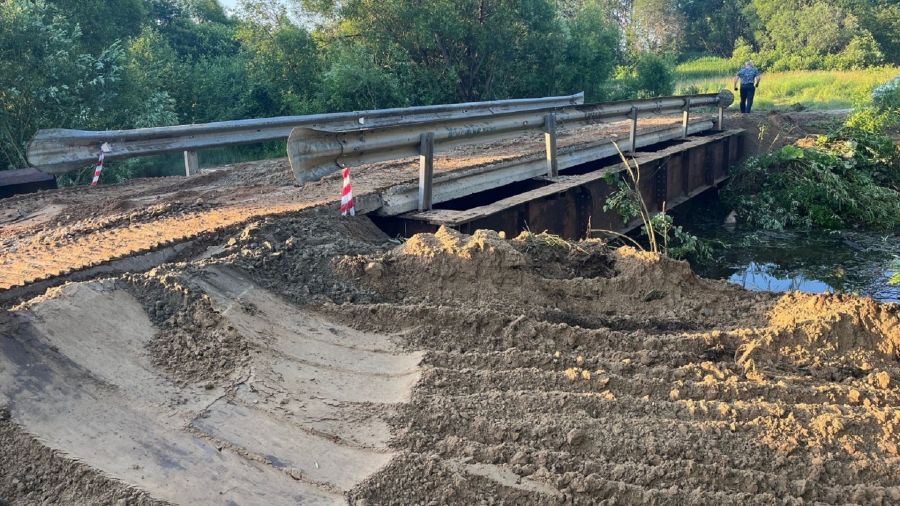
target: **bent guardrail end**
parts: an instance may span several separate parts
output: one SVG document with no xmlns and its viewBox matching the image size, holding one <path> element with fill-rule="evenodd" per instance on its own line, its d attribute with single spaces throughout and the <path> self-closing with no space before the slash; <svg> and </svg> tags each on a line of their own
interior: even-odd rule
<svg viewBox="0 0 900 506">
<path fill-rule="evenodd" d="M 58 174 L 82 167 L 95 161 L 99 153 L 100 144 L 80 139 L 86 132 L 78 130 L 62 129 L 43 129 L 38 131 L 26 146 L 26 157 L 29 164 L 45 172 Z"/>
<path fill-rule="evenodd" d="M 341 144 L 337 139 L 335 133 L 304 127 L 298 127 L 291 130 L 287 143 L 287 155 L 296 181 L 301 186 L 308 182 L 317 180 L 340 169 L 337 163 L 341 149 Z M 329 161 L 330 156 L 334 158 L 334 162 Z"/>
<path fill-rule="evenodd" d="M 734 95 L 731 91 L 726 89 L 722 89 L 718 94 L 720 106 L 724 108 L 728 108 L 732 103 L 733 105 L 735 99 Z"/>
</svg>

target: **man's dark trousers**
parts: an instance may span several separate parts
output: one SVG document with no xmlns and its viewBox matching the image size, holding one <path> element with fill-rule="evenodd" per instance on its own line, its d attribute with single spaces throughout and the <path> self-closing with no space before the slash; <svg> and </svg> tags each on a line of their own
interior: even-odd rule
<svg viewBox="0 0 900 506">
<path fill-rule="evenodd" d="M 742 84 L 740 88 L 740 108 L 742 113 L 750 113 L 752 107 L 755 91 L 755 85 L 751 83 L 752 84 Z"/>
</svg>

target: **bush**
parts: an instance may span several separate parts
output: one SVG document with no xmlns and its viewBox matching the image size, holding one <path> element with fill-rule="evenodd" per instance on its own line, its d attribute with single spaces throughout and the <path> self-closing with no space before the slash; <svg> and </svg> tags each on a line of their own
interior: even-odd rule
<svg viewBox="0 0 900 506">
<path fill-rule="evenodd" d="M 872 93 L 873 103 L 876 107 L 885 109 L 900 110 L 900 76 L 897 76 L 887 83 L 875 88 Z"/>
<path fill-rule="evenodd" d="M 843 70 L 853 70 L 866 68 L 880 64 L 883 61 L 884 57 L 877 43 L 870 33 L 865 33 L 854 36 L 843 50 L 836 55 L 825 59 L 825 67 Z"/>
<path fill-rule="evenodd" d="M 900 151 L 892 139 L 883 134 L 868 132 L 856 128 L 844 127 L 830 135 L 804 139 L 772 153 L 751 158 L 735 172 L 725 191 L 725 199 L 745 222 L 768 229 L 780 229 L 789 227 L 834 229 L 860 227 L 875 230 L 897 230 L 900 226 Z"/>
<path fill-rule="evenodd" d="M 675 81 L 673 68 L 670 63 L 661 57 L 650 53 L 639 56 L 634 67 L 634 75 L 636 88 L 639 98 L 648 97 L 670 95 L 674 92 Z"/>
<path fill-rule="evenodd" d="M 871 104 L 862 104 L 848 119 L 846 123 L 848 127 L 871 133 L 876 133 L 900 126 L 900 76 L 894 78 L 886 84 L 876 87 L 871 94 Z"/>
<path fill-rule="evenodd" d="M 675 75 L 673 66 L 664 58 L 655 54 L 645 53 L 637 57 L 632 65 L 619 67 L 616 72 L 615 79 L 604 87 L 604 95 L 607 100 L 619 100 L 672 95 L 675 88 Z"/>
</svg>

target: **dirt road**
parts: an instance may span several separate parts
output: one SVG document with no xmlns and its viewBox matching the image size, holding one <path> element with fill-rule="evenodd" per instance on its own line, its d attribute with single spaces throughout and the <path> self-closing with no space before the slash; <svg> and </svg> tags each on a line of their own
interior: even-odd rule
<svg viewBox="0 0 900 506">
<path fill-rule="evenodd" d="M 477 503 L 554 504 L 638 503 L 707 504 L 896 503 L 900 498 L 900 366 L 900 307 L 844 296 L 767 295 L 695 277 L 687 265 L 628 249 L 609 251 L 599 242 L 568 243 L 539 234 L 504 240 L 491 231 L 466 236 L 447 230 L 394 244 L 363 217 L 339 220 L 328 213 L 310 211 L 262 220 L 229 237 L 210 256 L 136 275 L 66 285 L 14 309 L 1 325 L 0 392 L 7 414 L 0 440 L 4 454 L 36 459 L 31 468 L 0 468 L 0 496 L 15 503 L 93 502 L 112 497 L 143 502 L 270 504 L 284 502 L 379 504 Z M 76 480 L 62 473 L 75 465 L 80 469 Z"/>
</svg>

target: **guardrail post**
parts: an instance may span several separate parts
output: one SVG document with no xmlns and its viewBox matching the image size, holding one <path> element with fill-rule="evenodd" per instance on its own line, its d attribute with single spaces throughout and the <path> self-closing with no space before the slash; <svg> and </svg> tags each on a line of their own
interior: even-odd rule
<svg viewBox="0 0 900 506">
<path fill-rule="evenodd" d="M 638 116 L 638 112 L 636 107 L 632 106 L 629 116 L 631 120 L 630 131 L 629 133 L 630 151 L 633 156 L 637 150 L 636 146 L 637 128 L 638 123 L 637 120 Z"/>
<path fill-rule="evenodd" d="M 682 138 L 686 138 L 688 135 L 689 113 L 690 109 L 690 99 L 685 97 L 684 102 L 683 112 L 682 127 Z"/>
<path fill-rule="evenodd" d="M 724 131 L 724 107 L 721 98 L 718 105 L 718 117 L 717 126 L 719 131 Z"/>
<path fill-rule="evenodd" d="M 199 171 L 199 164 L 198 153 L 195 151 L 184 151 L 185 176 L 189 176 L 197 174 Z"/>
<path fill-rule="evenodd" d="M 556 120 L 555 114 L 549 114 L 544 116 L 545 145 L 546 147 L 546 158 L 549 178 L 558 176 L 557 143 Z"/>
<path fill-rule="evenodd" d="M 419 188 L 418 211 L 432 210 L 433 170 L 434 148 L 434 132 L 428 132 L 420 135 L 420 145 L 419 149 L 420 159 L 419 182 Z"/>
</svg>

